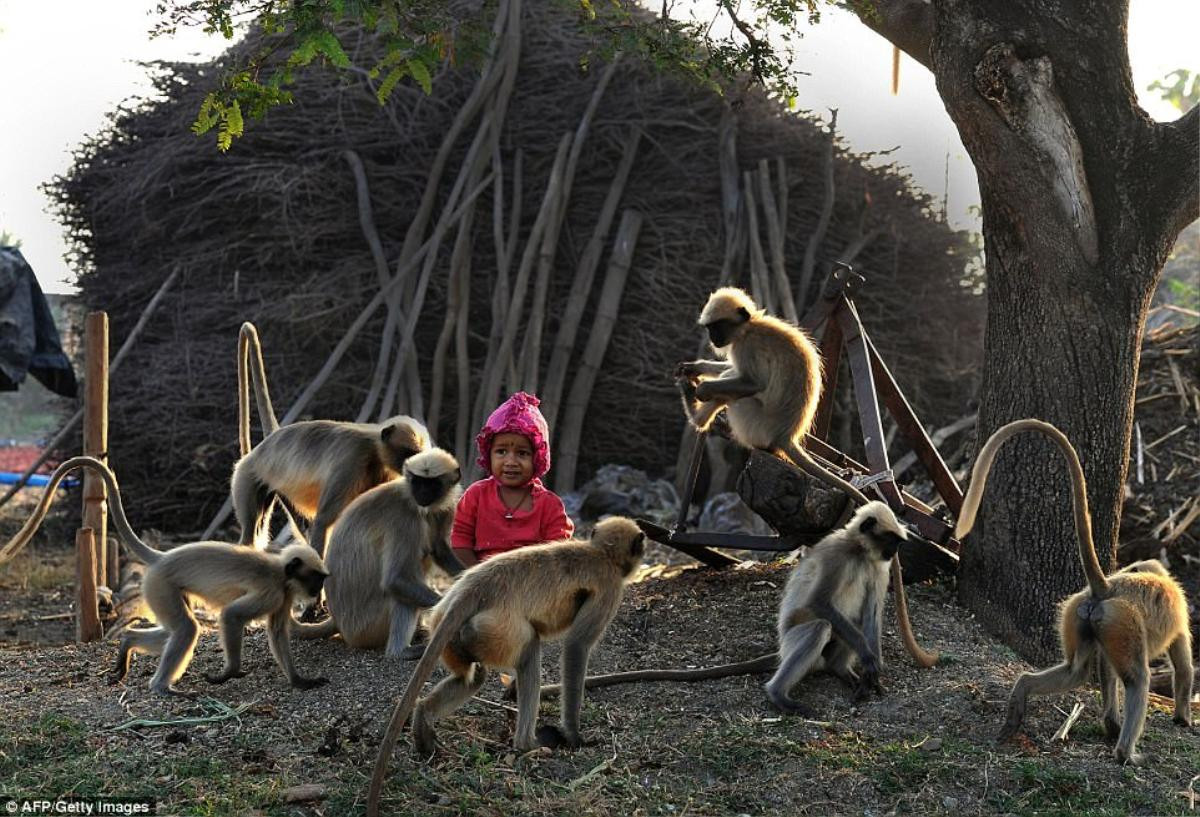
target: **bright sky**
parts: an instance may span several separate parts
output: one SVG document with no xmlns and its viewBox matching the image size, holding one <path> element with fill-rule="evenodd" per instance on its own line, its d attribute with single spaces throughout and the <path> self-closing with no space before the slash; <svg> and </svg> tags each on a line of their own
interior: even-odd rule
<svg viewBox="0 0 1200 817">
<path fill-rule="evenodd" d="M 0 229 L 17 238 L 47 292 L 70 291 L 75 272 L 65 264 L 62 228 L 48 212 L 49 204 L 38 186 L 70 168 L 70 150 L 102 127 L 107 114 L 128 97 L 149 94 L 149 83 L 138 61 L 210 58 L 225 49 L 225 40 L 189 29 L 172 38 L 149 39 L 154 0 L 0 0 L 0 97 L 6 116 L 0 131 Z M 875 151 L 900 146 L 890 159 L 910 168 L 915 181 L 939 198 L 943 195 L 949 154 L 949 216 L 958 227 L 975 226 L 966 209 L 979 201 L 974 173 L 936 91 L 930 72 L 905 57 L 902 62 L 900 95 L 890 95 L 891 46 L 845 12 L 826 11 L 819 26 L 809 30 L 800 46 L 799 68 L 811 74 L 800 78 L 799 106 L 827 117 L 829 108 L 839 108 L 839 131 L 855 151 Z M 1132 0 L 1129 33 L 1134 79 L 1144 106 L 1156 119 L 1169 120 L 1177 115 L 1172 107 L 1145 93 L 1146 85 L 1177 68 L 1200 70 L 1200 51 L 1195 46 L 1195 33 L 1200 30 L 1200 4 L 1192 0 Z"/>
</svg>

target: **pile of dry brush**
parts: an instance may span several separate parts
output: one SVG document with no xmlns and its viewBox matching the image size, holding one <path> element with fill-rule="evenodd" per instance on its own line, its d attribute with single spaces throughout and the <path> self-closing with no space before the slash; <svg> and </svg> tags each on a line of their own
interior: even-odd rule
<svg viewBox="0 0 1200 817">
<path fill-rule="evenodd" d="M 1135 427 L 1131 443 L 1127 484 L 1130 490 L 1122 513 L 1119 560 L 1123 563 L 1164 554 L 1190 561 L 1193 569 L 1200 564 L 1200 326 L 1171 322 L 1147 332 L 1143 344 L 1135 409 Z"/>
<path fill-rule="evenodd" d="M 495 57 L 481 68 L 447 67 L 435 78 L 432 96 L 404 82 L 381 108 L 366 73 L 313 69 L 299 78 L 294 104 L 274 110 L 224 155 L 188 129 L 222 65 L 160 65 L 155 72 L 159 98 L 118 111 L 109 127 L 78 150 L 73 168 L 51 188 L 85 270 L 78 280 L 88 307 L 109 311 L 117 344 L 161 282 L 177 266 L 183 273 L 111 388 L 109 452 L 141 524 L 188 532 L 205 526 L 223 500 L 236 449 L 234 352 L 237 328 L 244 319 L 257 322 L 264 341 L 268 374 L 280 416 L 312 380 L 368 303 L 403 266 L 411 269 L 388 308 L 375 309 L 299 417 L 351 418 L 403 411 L 427 416 L 439 442 L 464 454 L 484 412 L 511 387 L 555 388 L 556 465 L 576 463 L 579 482 L 604 462 L 622 462 L 661 476 L 674 466 L 683 421 L 672 379 L 674 364 L 699 348 L 694 320 L 707 292 L 722 278 L 752 288 L 781 312 L 810 302 L 834 260 L 849 257 L 869 281 L 858 301 L 864 320 L 923 421 L 936 427 L 960 416 L 976 385 L 984 306 L 967 279 L 972 247 L 937 218 L 935 203 L 894 166 L 868 167 L 811 118 L 792 114 L 757 91 L 733 89 L 724 97 L 628 57 L 581 73 L 579 59 L 589 46 L 572 13 L 556 5 L 504 0 Z M 345 31 L 341 39 L 358 65 L 371 65 L 382 44 L 362 32 Z M 429 263 L 404 264 L 432 235 L 438 247 Z M 383 347 L 400 366 L 380 362 Z M 566 359 L 553 359 L 566 337 Z"/>
</svg>

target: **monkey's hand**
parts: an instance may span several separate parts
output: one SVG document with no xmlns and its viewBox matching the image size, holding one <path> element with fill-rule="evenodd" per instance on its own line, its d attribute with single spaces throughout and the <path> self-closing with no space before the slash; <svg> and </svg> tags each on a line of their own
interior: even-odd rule
<svg viewBox="0 0 1200 817">
<path fill-rule="evenodd" d="M 1193 725 L 1191 719 L 1186 715 L 1181 715 L 1177 714 L 1173 716 L 1173 722 L 1177 725 L 1186 728 L 1191 728 Z"/>
<path fill-rule="evenodd" d="M 296 676 L 291 682 L 292 686 L 297 689 L 303 690 L 307 690 L 322 686 L 328 683 L 329 679 L 325 677 L 308 678 L 300 676 Z"/>
<path fill-rule="evenodd" d="M 873 658 L 863 662 L 863 668 L 860 674 L 857 687 L 855 691 L 854 700 L 858 702 L 866 699 L 873 691 L 881 696 L 886 692 L 880 682 L 878 662 Z"/>
<path fill-rule="evenodd" d="M 205 674 L 204 677 L 209 683 L 216 684 L 222 684 L 231 679 L 235 679 L 242 678 L 248 675 L 248 671 L 237 669 L 226 669 L 218 674 Z"/>
<path fill-rule="evenodd" d="M 1020 726 L 1020 722 L 1009 718 L 1002 727 L 996 736 L 996 742 L 999 744 L 1007 742 L 1015 736 L 1019 730 Z"/>
<path fill-rule="evenodd" d="M 699 377 L 700 373 L 696 361 L 687 361 L 678 363 L 674 375 L 677 380 L 682 379 L 693 381 Z"/>
</svg>

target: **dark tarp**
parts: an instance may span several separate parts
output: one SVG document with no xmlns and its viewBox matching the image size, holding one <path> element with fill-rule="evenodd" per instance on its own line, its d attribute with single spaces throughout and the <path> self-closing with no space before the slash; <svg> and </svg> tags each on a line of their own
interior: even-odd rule
<svg viewBox="0 0 1200 817">
<path fill-rule="evenodd" d="M 0 391 L 16 391 L 28 372 L 53 392 L 68 397 L 77 396 L 77 383 L 71 363 L 64 353 L 48 302 L 42 292 L 32 269 L 16 247 L 0 246 Z"/>
</svg>

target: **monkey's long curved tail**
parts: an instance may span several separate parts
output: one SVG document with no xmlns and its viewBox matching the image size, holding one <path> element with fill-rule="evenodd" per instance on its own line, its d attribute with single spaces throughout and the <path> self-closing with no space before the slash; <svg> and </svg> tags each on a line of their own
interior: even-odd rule
<svg viewBox="0 0 1200 817">
<path fill-rule="evenodd" d="M 378 817 L 382 789 L 396 741 L 401 730 L 414 709 L 424 684 L 431 675 L 445 649 L 453 636 L 478 610 L 478 601 L 468 598 L 463 598 L 449 608 L 432 634 L 424 653 L 414 669 L 404 692 L 395 705 L 391 718 L 382 738 L 369 789 L 366 812 L 367 817 Z"/>
<path fill-rule="evenodd" d="M 0 550 L 0 564 L 4 564 L 16 555 L 30 540 L 46 516 L 58 486 L 68 473 L 78 468 L 87 468 L 99 474 L 107 488 L 113 522 L 120 540 L 138 560 L 150 566 L 162 558 L 162 554 L 142 541 L 132 529 L 126 517 L 119 489 L 114 475 L 102 461 L 90 456 L 77 456 L 64 461 L 52 474 L 39 503 L 30 517 L 18 532 Z"/>
<path fill-rule="evenodd" d="M 250 322 L 244 322 L 239 330 L 238 349 L 238 393 L 239 447 L 241 456 L 245 456 L 251 449 L 249 393 L 252 384 L 255 394 L 255 399 L 264 436 L 271 433 L 280 427 L 274 411 L 267 384 L 260 340 L 255 325 Z"/>
<path fill-rule="evenodd" d="M 914 636 L 908 611 L 907 599 L 903 584 L 902 570 L 898 555 L 893 558 L 891 570 L 893 590 L 895 599 L 897 626 L 906 650 L 919 667 L 928 668 L 936 664 L 939 657 L 938 653 L 925 650 L 919 645 Z M 859 489 L 837 475 L 824 468 L 814 460 L 797 443 L 792 442 L 783 452 L 788 460 L 807 474 L 845 492 L 855 501 L 865 505 L 869 500 Z"/>
<path fill-rule="evenodd" d="M 1107 595 L 1109 587 L 1096 555 L 1087 496 L 1086 482 L 1078 455 L 1068 438 L 1055 426 L 1045 421 L 1029 418 L 1008 423 L 995 431 L 980 450 L 973 468 L 969 488 L 964 498 L 955 531 L 955 538 L 961 540 L 972 528 L 975 522 L 990 470 L 1000 447 L 1009 439 L 1020 432 L 1028 430 L 1042 433 L 1058 446 L 1067 462 L 1071 483 L 1074 517 L 1080 560 L 1093 596 L 1100 597 Z"/>
<path fill-rule="evenodd" d="M 663 681 L 678 682 L 694 682 L 746 675 L 765 673 L 774 671 L 779 655 L 774 652 L 749 660 L 705 668 L 689 669 L 654 669 L 629 671 L 586 677 L 585 684 L 587 689 L 630 683 Z M 562 688 L 558 683 L 542 686 L 541 692 L 543 696 L 560 694 Z M 515 687 L 510 687 L 504 696 L 508 698 Z"/>
<path fill-rule="evenodd" d="M 267 383 L 260 339 L 255 325 L 248 321 L 243 323 L 239 331 L 237 361 L 238 383 L 238 427 L 240 456 L 245 457 L 252 448 L 250 425 L 249 391 L 252 385 L 264 437 L 279 429 L 280 425 L 275 414 Z M 297 522 L 294 510 L 286 500 L 280 496 L 280 504 L 288 520 L 293 535 L 298 542 L 306 541 Z"/>
<path fill-rule="evenodd" d="M 297 621 L 293 615 L 290 625 L 291 632 L 301 639 L 306 640 L 328 638 L 340 633 L 338 627 L 332 616 L 318 623 L 309 623 Z"/>
</svg>

